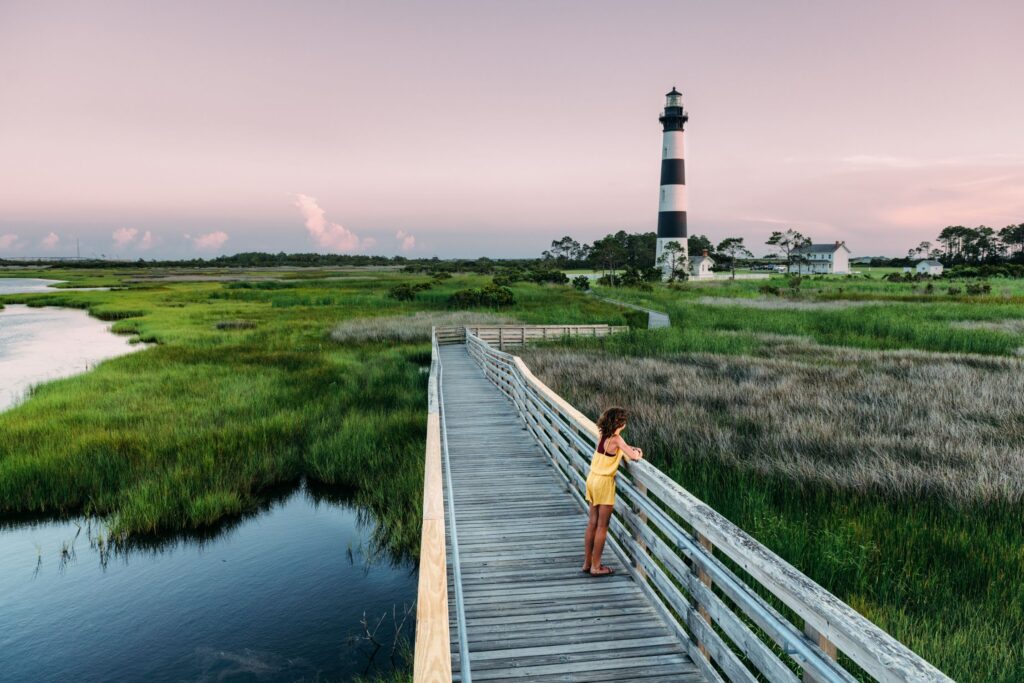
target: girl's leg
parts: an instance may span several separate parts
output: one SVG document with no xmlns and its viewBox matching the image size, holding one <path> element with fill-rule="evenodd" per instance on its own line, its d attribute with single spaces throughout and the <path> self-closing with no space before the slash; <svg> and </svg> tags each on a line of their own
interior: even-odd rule
<svg viewBox="0 0 1024 683">
<path fill-rule="evenodd" d="M 613 505 L 599 505 L 598 508 L 598 519 L 590 565 L 592 574 L 598 575 L 612 573 L 611 569 L 606 567 L 601 564 L 601 558 L 606 540 L 610 518 L 613 510 Z"/>
<path fill-rule="evenodd" d="M 598 506 L 590 505 L 588 523 L 585 534 L 585 557 L 582 571 L 590 571 L 591 563 L 591 557 L 593 550 L 594 540 L 598 519 Z"/>
</svg>

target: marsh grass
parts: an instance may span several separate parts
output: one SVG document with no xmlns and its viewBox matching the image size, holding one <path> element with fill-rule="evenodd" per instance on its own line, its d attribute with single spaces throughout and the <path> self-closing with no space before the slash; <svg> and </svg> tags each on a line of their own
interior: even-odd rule
<svg viewBox="0 0 1024 683">
<path fill-rule="evenodd" d="M 789 298 L 756 298 L 709 296 L 701 296 L 695 302 L 705 305 L 736 306 L 766 310 L 792 310 L 807 311 L 836 310 L 882 304 L 885 302 L 874 300 L 861 301 L 841 300 L 809 301 Z"/>
<path fill-rule="evenodd" d="M 736 336 L 760 344 L 747 356 L 689 353 L 653 358 L 590 349 L 524 349 L 521 355 L 540 378 L 584 412 L 595 416 L 609 404 L 625 404 L 634 415 L 626 437 L 643 447 L 654 464 L 763 543 L 957 680 L 1010 682 L 1024 680 L 1024 584 L 1015 577 L 1024 576 L 1024 502 L 1020 496 L 1024 487 L 1024 365 L 1020 360 L 914 352 L 879 352 L 828 347 L 790 336 Z M 641 340 L 651 335 L 629 333 Z"/>
<path fill-rule="evenodd" d="M 478 324 L 489 325 L 514 324 L 521 322 L 513 317 L 488 313 L 462 312 L 420 312 L 399 316 L 384 316 L 372 318 L 361 318 L 344 321 L 336 326 L 331 333 L 331 337 L 334 341 L 344 343 L 429 341 L 432 326 L 461 326 Z"/>
<path fill-rule="evenodd" d="M 216 322 L 215 327 L 220 330 L 254 329 L 257 325 L 254 321 L 242 320 L 224 320 Z"/>
<path fill-rule="evenodd" d="M 1024 318 L 1018 319 L 992 320 L 985 321 L 971 320 L 954 321 L 950 324 L 955 327 L 966 329 L 978 329 L 994 331 L 1015 335 L 1024 335 Z"/>
<path fill-rule="evenodd" d="M 421 370 L 430 363 L 429 338 L 421 334 L 424 316 L 412 317 L 420 329 L 414 336 L 391 335 L 384 344 L 356 344 L 357 334 L 333 340 L 329 333 L 347 320 L 349 330 L 372 329 L 376 317 L 407 319 L 418 310 L 447 321 L 446 302 L 450 292 L 490 281 L 478 276 L 455 276 L 412 302 L 395 302 L 387 291 L 410 276 L 379 271 L 370 279 L 330 279 L 331 271 L 288 273 L 289 281 L 222 282 L 210 281 L 124 283 L 136 274 L 128 268 L 117 277 L 107 272 L 46 273 L 48 277 L 66 277 L 75 284 L 127 285 L 114 291 L 62 291 L 0 297 L 0 302 L 76 307 L 113 323 L 112 330 L 155 345 L 136 354 L 104 362 L 88 373 L 35 387 L 31 399 L 0 415 L 0 517 L 83 514 L 104 519 L 114 544 L 132 544 L 219 527 L 255 510 L 280 487 L 292 488 L 302 480 L 345 488 L 379 520 L 374 539 L 400 555 L 416 555 L 419 541 L 427 375 Z M 496 319 L 490 311 L 473 311 L 473 320 L 519 319 L 529 322 L 624 322 L 618 309 L 565 288 L 524 284 L 515 291 L 521 303 L 513 313 Z"/>
<path fill-rule="evenodd" d="M 632 431 L 640 441 L 660 443 L 684 459 L 706 458 L 758 474 L 778 475 L 795 483 L 839 491 L 854 491 L 890 499 L 929 495 L 955 506 L 995 503 L 1021 504 L 1024 494 L 1024 360 L 913 352 L 874 352 L 818 346 L 797 341 L 770 340 L 771 350 L 759 358 L 690 353 L 663 359 L 531 350 L 523 352 L 531 367 L 579 400 L 576 406 L 598 415 L 608 402 L 630 403 L 636 420 Z"/>
</svg>

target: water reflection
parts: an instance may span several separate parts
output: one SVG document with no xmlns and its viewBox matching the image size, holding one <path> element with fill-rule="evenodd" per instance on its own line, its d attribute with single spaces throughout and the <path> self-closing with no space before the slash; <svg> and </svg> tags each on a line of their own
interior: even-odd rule
<svg viewBox="0 0 1024 683">
<path fill-rule="evenodd" d="M 110 324 L 93 318 L 83 310 L 52 307 L 34 307 L 7 304 L 0 312 L 0 411 L 10 408 L 28 396 L 32 386 L 43 382 L 74 375 L 88 370 L 103 360 L 146 348 L 146 344 L 130 344 L 128 336 L 110 333 Z"/>
<path fill-rule="evenodd" d="M 401 641 L 411 639 L 416 582 L 414 566 L 378 549 L 373 542 L 374 519 L 366 511 L 348 504 L 347 493 L 305 485 L 296 490 L 274 492 L 257 512 L 227 522 L 215 529 L 165 538 L 134 539 L 129 544 L 111 544 L 105 527 L 85 518 L 5 522 L 0 531 L 0 678 L 15 680 L 167 680 L 346 680 L 358 673 L 390 670 L 399 659 Z"/>
<path fill-rule="evenodd" d="M 56 288 L 57 285 L 67 281 L 36 278 L 20 278 L 0 277 L 0 295 L 9 294 L 36 293 L 76 291 L 108 291 L 110 287 Z"/>
</svg>

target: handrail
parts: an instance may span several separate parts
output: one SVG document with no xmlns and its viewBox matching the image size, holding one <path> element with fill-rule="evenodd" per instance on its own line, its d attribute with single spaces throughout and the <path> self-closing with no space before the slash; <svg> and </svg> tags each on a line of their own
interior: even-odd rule
<svg viewBox="0 0 1024 683">
<path fill-rule="evenodd" d="M 645 461 L 628 463 L 618 489 L 629 506 L 618 506 L 609 535 L 632 562 L 631 570 L 645 590 L 685 637 L 710 677 L 735 681 L 798 681 L 795 671 L 801 670 L 805 681 L 847 682 L 856 680 L 857 670 L 848 671 L 838 657 L 839 651 L 874 680 L 889 682 L 950 682 L 944 674 Z M 523 420 L 578 500 L 582 501 L 586 471 L 598 437 L 597 425 L 535 377 L 519 357 L 496 350 L 476 335 L 466 334 L 467 349 L 491 381 L 511 399 Z M 765 590 L 805 621 L 802 626 L 796 625 L 758 593 Z M 718 557 L 716 552 L 735 563 L 750 579 L 745 579 Z"/>
<path fill-rule="evenodd" d="M 445 520 L 442 483 L 441 440 L 438 375 L 440 368 L 435 336 L 432 330 L 432 356 L 428 387 L 428 406 L 424 472 L 423 514 L 419 570 L 413 679 L 415 683 L 448 683 L 452 680 L 446 561 Z"/>
<path fill-rule="evenodd" d="M 519 346 L 533 341 L 558 340 L 564 336 L 587 337 L 597 338 L 628 330 L 628 326 L 614 326 L 603 324 L 566 325 L 492 324 L 471 324 L 463 326 L 443 326 L 436 328 L 438 343 L 442 345 L 449 344 L 465 344 L 467 333 L 475 335 L 501 349 L 507 346 Z"/>
<path fill-rule="evenodd" d="M 459 656 L 461 679 L 462 683 L 472 683 L 469 648 L 465 614 L 460 557 L 454 501 L 443 395 L 443 363 L 441 362 L 436 333 L 432 332 L 432 354 L 437 360 L 437 386 L 444 465 L 443 471 L 447 492 L 448 515 L 451 543 L 451 549 L 456 605 L 456 614 L 459 642 Z"/>
</svg>

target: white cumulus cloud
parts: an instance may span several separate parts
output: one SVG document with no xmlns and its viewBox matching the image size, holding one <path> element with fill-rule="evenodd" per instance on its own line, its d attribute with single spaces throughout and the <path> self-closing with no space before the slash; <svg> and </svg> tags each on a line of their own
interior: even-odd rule
<svg viewBox="0 0 1024 683">
<path fill-rule="evenodd" d="M 138 229 L 122 227 L 117 229 L 111 234 L 116 248 L 124 248 L 133 242 L 138 234 Z"/>
<path fill-rule="evenodd" d="M 0 236 L 0 249 L 10 249 L 14 247 L 18 240 L 18 235 L 14 234 L 4 234 Z"/>
<path fill-rule="evenodd" d="M 187 234 L 184 236 L 192 241 L 194 247 L 198 250 L 215 250 L 220 248 L 229 238 L 228 234 L 223 231 L 216 231 L 193 237 Z"/>
<path fill-rule="evenodd" d="M 40 243 L 40 246 L 46 249 L 52 249 L 56 247 L 60 240 L 59 236 L 54 232 L 50 232 L 47 236 L 42 239 Z"/>
<path fill-rule="evenodd" d="M 141 250 L 147 250 L 154 246 L 157 242 L 157 239 L 148 229 L 143 235 L 138 244 L 138 248 Z"/>
<path fill-rule="evenodd" d="M 305 219 L 305 226 L 309 234 L 320 248 L 336 252 L 349 252 L 374 246 L 377 242 L 372 238 L 360 239 L 357 235 L 340 224 L 328 221 L 325 217 L 325 212 L 318 204 L 315 198 L 302 194 L 298 194 L 293 205 L 297 207 Z"/>
<path fill-rule="evenodd" d="M 416 237 L 403 230 L 399 230 L 394 237 L 400 242 L 400 247 L 402 251 L 410 251 L 416 247 Z"/>
</svg>

